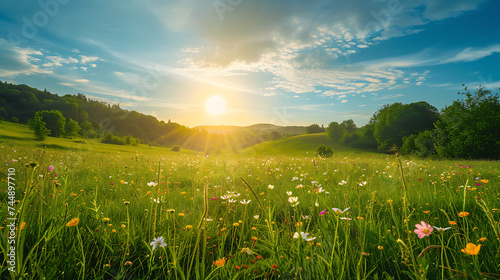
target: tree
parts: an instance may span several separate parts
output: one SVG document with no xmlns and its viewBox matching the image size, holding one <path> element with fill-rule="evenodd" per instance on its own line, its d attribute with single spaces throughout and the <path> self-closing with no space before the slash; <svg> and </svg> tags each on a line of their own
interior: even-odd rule
<svg viewBox="0 0 500 280">
<path fill-rule="evenodd" d="M 38 140 L 43 140 L 50 134 L 50 130 L 46 128 L 46 124 L 42 119 L 41 115 L 37 112 L 33 118 L 28 121 L 28 125 L 34 132 L 37 139 Z"/>
<path fill-rule="evenodd" d="M 353 120 L 351 119 L 347 119 L 349 120 L 344 120 L 341 124 L 341 126 L 343 126 L 345 130 L 351 133 L 355 132 L 357 128 Z"/>
<path fill-rule="evenodd" d="M 69 119 L 69 120 L 65 127 L 66 131 L 66 134 L 69 136 L 77 136 L 81 128 L 78 123 L 78 122 L 72 119 Z"/>
<path fill-rule="evenodd" d="M 50 131 L 50 136 L 59 137 L 63 135 L 65 131 L 65 128 L 66 120 L 60 111 L 56 110 L 53 110 L 49 111 L 46 110 L 38 112 L 42 119 L 46 124 L 46 126 Z"/>
<path fill-rule="evenodd" d="M 334 141 L 340 141 L 344 136 L 346 132 L 345 128 L 343 126 L 336 122 L 331 122 L 327 128 L 326 127 L 327 137 L 330 139 Z"/>
<path fill-rule="evenodd" d="M 434 123 L 438 120 L 439 116 L 437 109 L 426 102 L 422 101 L 421 102 L 411 103 L 405 105 L 401 103 L 395 103 L 391 105 L 385 105 L 383 108 L 376 112 L 372 118 L 372 122 L 374 125 L 374 136 L 378 144 L 378 149 L 387 151 L 394 146 L 401 147 L 403 143 L 403 138 L 427 130 L 432 130 L 434 127 Z"/>
<path fill-rule="evenodd" d="M 325 132 L 325 129 L 317 124 L 313 124 L 306 127 L 306 134 L 321 133 Z"/>
<path fill-rule="evenodd" d="M 492 95 L 490 90 L 486 90 L 480 86 L 472 95 L 465 86 L 465 92 L 459 94 L 465 95 L 467 99 L 454 101 L 452 105 L 447 107 L 442 111 L 440 119 L 436 124 L 436 128 L 433 132 L 433 137 L 438 155 L 443 157 L 466 158 L 500 159 L 500 104 L 498 94 Z"/>
</svg>

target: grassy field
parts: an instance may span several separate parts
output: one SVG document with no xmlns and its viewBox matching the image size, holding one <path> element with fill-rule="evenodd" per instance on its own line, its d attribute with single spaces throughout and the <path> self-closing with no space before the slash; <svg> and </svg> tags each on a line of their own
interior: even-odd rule
<svg viewBox="0 0 500 280">
<path fill-rule="evenodd" d="M 48 139 L 42 143 L 35 141 L 26 126 L 0 122 L 0 155 L 2 182 L 0 198 L 3 220 L 0 226 L 2 252 L 0 274 L 3 279 L 167 279 L 498 279 L 500 268 L 500 230 L 498 209 L 500 205 L 500 172 L 498 162 L 462 160 L 431 161 L 335 148 L 334 156 L 326 159 L 313 156 L 313 150 L 320 144 L 328 144 L 324 134 L 291 137 L 247 148 L 239 154 L 207 155 L 188 151 L 172 152 L 168 149 L 145 146 L 115 146 L 82 139 Z M 9 227 L 13 215 L 9 215 L 11 194 L 15 196 L 15 228 Z M 413 231 L 423 222 L 446 230 L 431 228 L 420 231 L 422 239 Z M 8 263 L 11 252 L 15 252 L 14 263 Z M 14 265 L 15 274 L 7 271 Z"/>
</svg>

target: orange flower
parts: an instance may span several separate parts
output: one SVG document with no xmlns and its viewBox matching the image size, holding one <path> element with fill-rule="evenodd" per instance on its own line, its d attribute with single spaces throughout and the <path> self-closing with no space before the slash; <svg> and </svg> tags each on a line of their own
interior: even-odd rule
<svg viewBox="0 0 500 280">
<path fill-rule="evenodd" d="M 479 252 L 481 245 L 482 244 L 476 245 L 472 243 L 468 243 L 466 246 L 466 248 L 461 250 L 461 252 L 465 253 L 469 255 L 477 255 Z"/>
<path fill-rule="evenodd" d="M 471 213 L 465 212 L 462 212 L 458 213 L 458 216 L 461 217 L 465 217 L 469 215 Z"/>
<path fill-rule="evenodd" d="M 225 256 L 224 258 L 214 261 L 213 264 L 214 264 L 218 267 L 222 266 L 224 265 L 226 261 Z"/>
<path fill-rule="evenodd" d="M 452 225 L 456 225 L 458 224 L 454 221 L 449 221 L 449 224 Z"/>
<path fill-rule="evenodd" d="M 383 246 L 379 246 L 377 247 L 379 250 L 383 250 L 384 249 Z"/>
<path fill-rule="evenodd" d="M 478 240 L 482 242 L 486 241 L 487 238 L 483 237 Z"/>
<path fill-rule="evenodd" d="M 70 227 L 78 225 L 79 221 L 79 218 L 73 218 L 71 221 L 66 224 L 66 226 Z"/>
<path fill-rule="evenodd" d="M 23 230 L 25 228 L 26 222 L 22 222 L 21 225 L 20 231 L 21 230 Z"/>
<path fill-rule="evenodd" d="M 483 183 L 485 183 L 485 184 L 489 182 L 489 180 L 485 179 L 479 180 Z"/>
<path fill-rule="evenodd" d="M 426 214 L 430 213 L 430 211 L 428 210 L 425 211 L 422 212 Z"/>
</svg>

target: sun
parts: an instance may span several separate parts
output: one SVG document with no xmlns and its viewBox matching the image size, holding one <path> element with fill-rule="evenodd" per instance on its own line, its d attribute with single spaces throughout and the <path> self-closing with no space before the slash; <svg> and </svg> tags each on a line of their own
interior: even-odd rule
<svg viewBox="0 0 500 280">
<path fill-rule="evenodd" d="M 212 96 L 205 102 L 205 107 L 208 113 L 212 115 L 220 115 L 224 113 L 226 109 L 226 102 L 222 97 L 218 96 Z"/>
</svg>

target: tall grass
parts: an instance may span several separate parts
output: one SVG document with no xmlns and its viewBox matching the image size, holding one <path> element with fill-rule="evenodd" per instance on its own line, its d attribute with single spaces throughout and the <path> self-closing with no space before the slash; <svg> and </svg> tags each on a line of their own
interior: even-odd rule
<svg viewBox="0 0 500 280">
<path fill-rule="evenodd" d="M 0 274 L 2 279 L 280 279 L 406 279 L 495 278 L 500 270 L 500 233 L 498 208 L 500 195 L 498 163 L 485 161 L 425 161 L 378 154 L 339 154 L 327 159 L 309 157 L 228 155 L 212 156 L 169 153 L 162 155 L 123 152 L 112 154 L 78 151 L 45 150 L 28 146 L 19 147 L 1 146 L 0 153 L 3 174 L 10 167 L 15 168 L 18 180 L 16 188 L 18 224 L 26 223 L 23 229 L 18 228 L 16 273 L 7 272 L 7 222 L 2 222 L 0 243 L 2 251 Z M 434 226 L 451 229 L 441 232 L 436 230 L 421 240 L 412 230 L 422 221 Z M 468 243 L 481 244 L 480 252 L 474 256 L 463 252 Z M 2 214 L 7 218 L 7 194 L 3 191 L 0 195 Z M 151 241 L 162 236 L 167 245 L 152 249 Z M 72 218 L 80 218 L 77 226 L 66 225 Z M 350 209 L 337 215 L 332 208 Z M 298 205 L 291 202 L 290 197 L 297 197 Z"/>
</svg>

